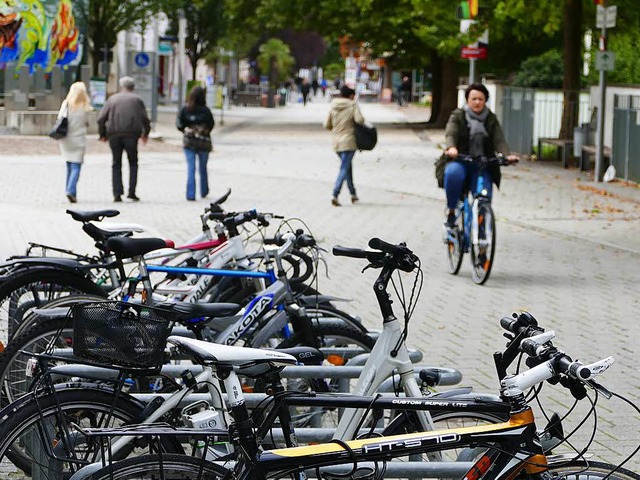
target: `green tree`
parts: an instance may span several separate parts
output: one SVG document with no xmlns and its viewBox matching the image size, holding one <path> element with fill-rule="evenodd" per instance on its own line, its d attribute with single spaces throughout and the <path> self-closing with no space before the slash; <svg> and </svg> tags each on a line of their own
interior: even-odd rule
<svg viewBox="0 0 640 480">
<path fill-rule="evenodd" d="M 177 35 L 180 15 L 184 15 L 186 20 L 185 52 L 192 67 L 192 80 L 195 80 L 196 68 L 200 59 L 211 57 L 212 52 L 220 45 L 220 41 L 226 34 L 226 22 L 224 14 L 224 0 L 164 0 L 163 8 L 169 19 L 170 23 L 167 33 L 171 35 Z"/>
<path fill-rule="evenodd" d="M 90 0 L 86 2 L 78 2 L 79 13 L 82 17 L 87 27 L 87 34 L 90 53 L 92 60 L 92 75 L 99 76 L 99 63 L 104 57 L 105 49 L 110 50 L 116 45 L 118 32 L 135 28 L 141 22 L 156 14 L 162 7 L 162 0 Z"/>
<path fill-rule="evenodd" d="M 541 55 L 529 58 L 523 62 L 514 79 L 514 85 L 521 87 L 536 88 L 558 89 L 562 88 L 563 80 L 563 58 L 562 53 L 558 50 L 551 50 Z"/>
<path fill-rule="evenodd" d="M 289 47 L 280 39 L 273 38 L 268 40 L 260 46 L 257 61 L 262 72 L 269 72 L 269 76 L 268 107 L 275 107 L 274 98 L 274 94 L 279 82 L 287 78 L 291 67 L 294 63 L 294 59 L 291 55 Z"/>
</svg>

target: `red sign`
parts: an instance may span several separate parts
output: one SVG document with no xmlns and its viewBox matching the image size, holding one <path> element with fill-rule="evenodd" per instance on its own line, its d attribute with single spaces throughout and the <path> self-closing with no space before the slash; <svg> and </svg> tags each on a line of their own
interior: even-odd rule
<svg viewBox="0 0 640 480">
<path fill-rule="evenodd" d="M 472 59 L 487 59 L 487 47 L 471 47 L 467 46 L 461 48 L 461 58 Z"/>
</svg>

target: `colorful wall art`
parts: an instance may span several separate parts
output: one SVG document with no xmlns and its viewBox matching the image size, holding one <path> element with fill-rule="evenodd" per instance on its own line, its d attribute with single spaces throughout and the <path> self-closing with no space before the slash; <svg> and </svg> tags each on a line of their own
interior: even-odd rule
<svg viewBox="0 0 640 480">
<path fill-rule="evenodd" d="M 56 64 L 63 67 L 73 63 L 81 58 L 82 41 L 74 13 L 72 0 L 0 0 L 0 67 L 5 67 L 7 63 L 13 63 L 18 67 L 22 65 L 29 65 L 31 72 L 39 68 L 49 73 Z"/>
</svg>

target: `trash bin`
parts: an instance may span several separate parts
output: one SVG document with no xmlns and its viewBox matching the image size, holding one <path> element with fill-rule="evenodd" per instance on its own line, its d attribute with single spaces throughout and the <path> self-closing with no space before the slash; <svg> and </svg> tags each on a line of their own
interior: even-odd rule
<svg viewBox="0 0 640 480">
<path fill-rule="evenodd" d="M 582 148 L 586 143 L 588 131 L 588 123 L 587 125 L 583 125 L 574 128 L 573 141 L 573 156 L 577 158 L 581 157 L 582 152 Z"/>
</svg>

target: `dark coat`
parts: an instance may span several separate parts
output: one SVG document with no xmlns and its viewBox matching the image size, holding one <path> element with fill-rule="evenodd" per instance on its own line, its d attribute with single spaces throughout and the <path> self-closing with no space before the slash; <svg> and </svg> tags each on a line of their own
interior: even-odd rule
<svg viewBox="0 0 640 480">
<path fill-rule="evenodd" d="M 445 129 L 446 150 L 450 147 L 456 147 L 461 154 L 469 155 L 470 128 L 466 121 L 464 109 L 455 109 L 450 116 Z M 506 142 L 503 131 L 496 116 L 493 112 L 489 112 L 485 125 L 488 135 L 485 139 L 484 148 L 485 155 L 490 156 L 500 153 L 506 156 L 509 152 L 509 148 Z M 499 188 L 501 178 L 500 169 L 498 165 L 493 165 L 490 171 L 494 182 Z"/>
</svg>

